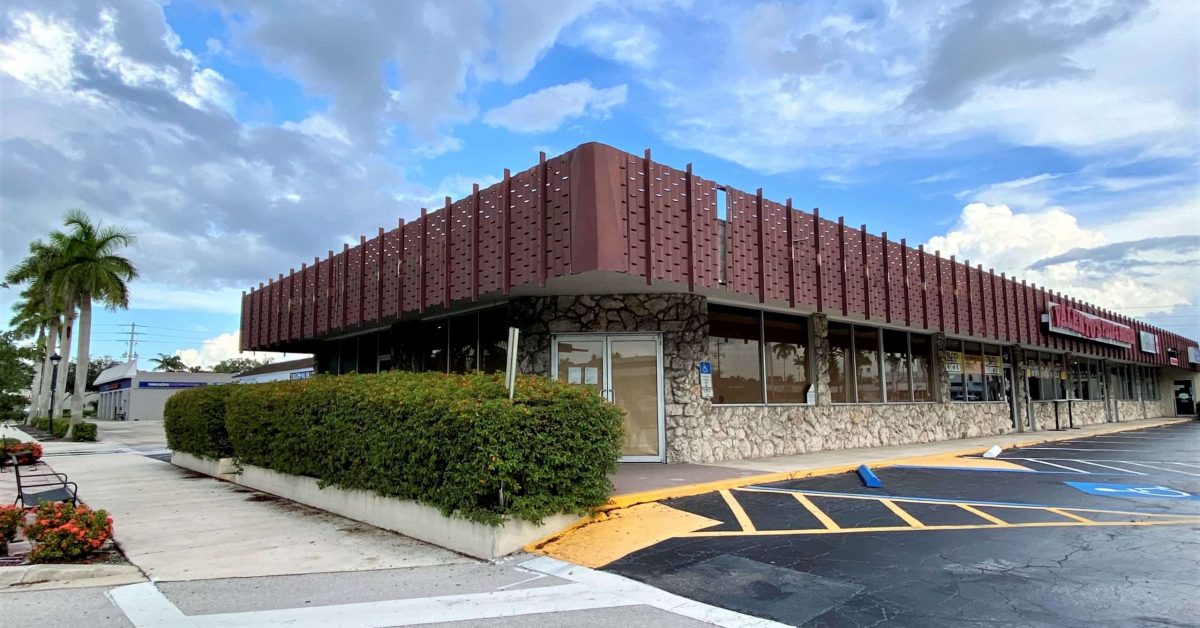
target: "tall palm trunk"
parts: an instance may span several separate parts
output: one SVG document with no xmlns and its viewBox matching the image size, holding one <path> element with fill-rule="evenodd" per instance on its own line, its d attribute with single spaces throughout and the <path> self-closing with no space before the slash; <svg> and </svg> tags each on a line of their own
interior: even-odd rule
<svg viewBox="0 0 1200 628">
<path fill-rule="evenodd" d="M 65 393 L 66 381 L 69 370 L 70 357 L 72 341 L 72 330 L 75 317 L 74 304 L 68 306 L 64 324 L 64 332 L 61 345 L 62 351 L 58 371 L 55 394 L 54 411 L 60 415 L 65 401 Z"/>
<path fill-rule="evenodd" d="M 69 428 L 67 436 L 71 436 L 75 425 L 82 420 L 88 373 L 91 325 L 92 294 L 85 293 L 81 295 L 78 335 L 78 351 L 76 361 L 76 376 L 72 401 L 72 408 Z"/>
<path fill-rule="evenodd" d="M 31 404 L 30 417 L 40 416 L 41 407 L 40 404 L 41 400 L 42 382 L 44 378 L 45 370 L 45 360 L 34 373 L 31 389 Z M 40 349 L 46 341 L 46 326 L 43 324 L 38 326 L 38 332 L 35 347 Z"/>
<path fill-rule="evenodd" d="M 43 372 L 45 375 L 39 389 L 38 416 L 44 416 L 43 413 L 48 413 L 48 405 L 50 397 L 52 393 L 49 381 L 49 377 L 52 369 L 51 357 L 56 351 L 57 344 L 60 340 L 61 329 L 57 318 L 50 323 L 45 352 L 42 367 Z"/>
</svg>

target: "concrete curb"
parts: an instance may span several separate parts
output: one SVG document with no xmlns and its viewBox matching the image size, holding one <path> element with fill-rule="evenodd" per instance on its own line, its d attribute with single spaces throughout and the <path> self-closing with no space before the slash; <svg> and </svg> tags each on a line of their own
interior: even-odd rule
<svg viewBox="0 0 1200 628">
<path fill-rule="evenodd" d="M 142 582 L 147 579 L 135 565 L 125 565 L 97 564 L 95 565 L 32 565 L 0 568 L 0 593 L 35 590 L 112 586 Z"/>
<path fill-rule="evenodd" d="M 677 486 L 619 495 L 615 495 L 592 516 L 581 518 L 563 529 L 525 545 L 526 551 L 537 552 L 540 547 L 579 528 L 606 520 L 610 512 L 642 504 L 759 484 L 770 483 L 856 471 L 861 463 L 848 463 L 839 465 L 812 469 L 769 473 Z M 1005 448 L 1022 447 L 1083 437 L 1109 434 L 1187 422 L 1193 419 L 1171 417 L 1152 421 L 1139 420 L 1137 425 L 1119 423 L 1109 424 L 1113 429 L 1101 429 L 1084 434 L 1076 433 L 1038 433 L 1036 438 L 1008 444 Z M 923 460 L 939 457 L 981 454 L 991 447 L 987 446 L 911 457 L 901 457 L 872 462 L 867 465 L 874 468 L 916 464 Z"/>
</svg>

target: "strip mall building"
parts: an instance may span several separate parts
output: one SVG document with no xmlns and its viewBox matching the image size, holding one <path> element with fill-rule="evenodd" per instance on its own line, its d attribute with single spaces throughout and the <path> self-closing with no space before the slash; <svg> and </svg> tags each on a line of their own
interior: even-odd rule
<svg viewBox="0 0 1200 628">
<path fill-rule="evenodd" d="M 604 145 L 591 143 L 535 165 L 434 211 L 422 210 L 421 217 L 294 268 L 243 296 L 242 349 L 314 353 L 319 373 L 373 372 L 390 369 L 460 372 L 504 370 L 508 326 L 520 328 L 519 369 L 594 388 L 626 410 L 626 461 L 699 462 L 919 442 L 1194 413 L 1200 354 L 1194 341 L 992 270 L 832 220 L 697 175 Z"/>
</svg>

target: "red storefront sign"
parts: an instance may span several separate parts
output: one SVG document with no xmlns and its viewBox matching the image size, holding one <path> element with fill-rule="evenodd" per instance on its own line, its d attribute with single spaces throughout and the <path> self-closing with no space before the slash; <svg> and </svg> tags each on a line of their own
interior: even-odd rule
<svg viewBox="0 0 1200 628">
<path fill-rule="evenodd" d="M 1134 330 L 1127 326 L 1104 319 L 1059 303 L 1048 303 L 1048 314 L 1043 317 L 1049 332 L 1069 335 L 1107 344 L 1128 348 L 1132 346 L 1135 340 Z"/>
</svg>

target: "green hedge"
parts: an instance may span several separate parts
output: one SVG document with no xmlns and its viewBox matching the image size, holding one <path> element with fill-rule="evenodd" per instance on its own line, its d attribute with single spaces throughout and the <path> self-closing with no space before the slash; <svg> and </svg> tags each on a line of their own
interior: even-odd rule
<svg viewBox="0 0 1200 628">
<path fill-rule="evenodd" d="M 217 397 L 224 396 L 226 430 L 234 457 L 245 463 L 318 479 L 322 484 L 370 491 L 387 496 L 416 500 L 471 520 L 495 524 L 505 515 L 536 522 L 550 515 L 564 513 L 584 514 L 606 502 L 612 488 L 608 478 L 621 451 L 622 412 L 589 390 L 538 377 L 520 377 L 514 401 L 509 402 L 501 376 L 394 372 L 375 375 L 320 376 L 304 380 L 194 389 L 175 395 L 172 400 L 188 395 L 178 409 L 180 416 L 166 425 L 169 444 L 199 456 L 214 450 L 204 446 L 225 436 L 211 415 L 197 416 L 220 405 Z M 203 439 L 188 432 L 199 424 L 210 430 Z"/>
<path fill-rule="evenodd" d="M 72 441 L 95 441 L 97 438 L 97 424 L 89 422 L 80 422 L 75 425 L 75 430 L 72 436 Z M 69 418 L 64 418 L 54 420 L 52 435 L 58 438 L 64 438 L 68 430 L 70 423 Z M 50 422 L 48 417 L 35 417 L 29 420 L 29 424 L 35 428 L 44 431 L 50 431 Z"/>
<path fill-rule="evenodd" d="M 234 456 L 225 425 L 225 404 L 228 393 L 234 386 L 223 385 L 219 386 L 205 386 L 183 390 L 169 397 L 164 408 L 164 425 L 168 446 L 172 450 L 183 451 L 203 458 L 214 459 Z"/>
</svg>

